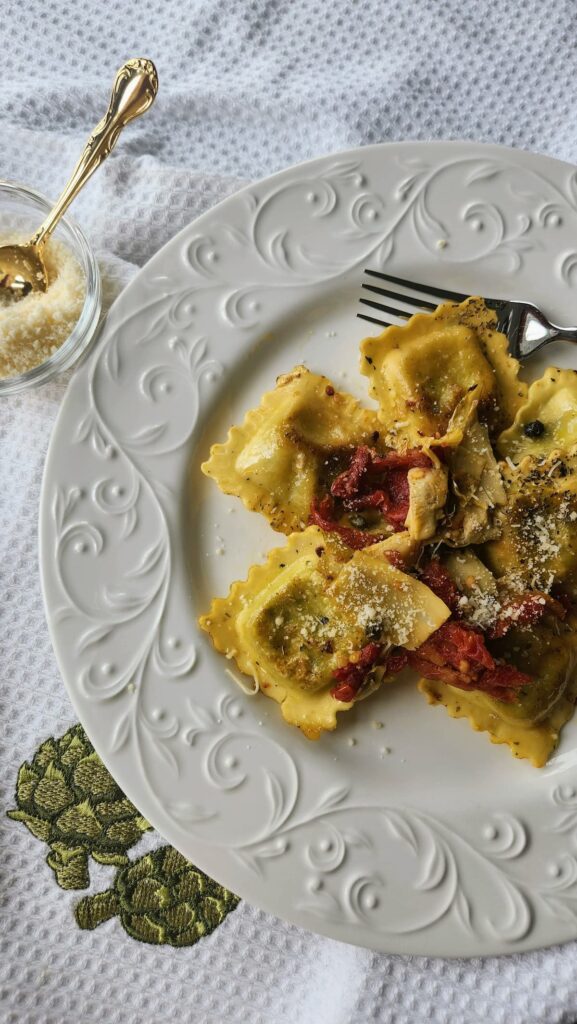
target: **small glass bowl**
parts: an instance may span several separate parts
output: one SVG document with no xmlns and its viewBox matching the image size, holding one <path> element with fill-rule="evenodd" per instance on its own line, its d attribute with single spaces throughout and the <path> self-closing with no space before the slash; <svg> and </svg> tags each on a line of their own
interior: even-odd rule
<svg viewBox="0 0 577 1024">
<path fill-rule="evenodd" d="M 66 245 L 76 258 L 84 274 L 86 289 L 84 304 L 79 318 L 70 335 L 52 355 L 40 364 L 24 373 L 11 377 L 0 377 L 0 396 L 16 394 L 43 384 L 69 368 L 77 361 L 93 339 L 99 324 L 101 309 L 101 281 L 99 268 L 94 254 L 85 236 L 74 222 L 65 217 L 60 222 L 54 233 L 54 237 Z M 42 195 L 28 188 L 13 182 L 0 181 L 0 235 L 32 236 L 53 205 Z"/>
</svg>

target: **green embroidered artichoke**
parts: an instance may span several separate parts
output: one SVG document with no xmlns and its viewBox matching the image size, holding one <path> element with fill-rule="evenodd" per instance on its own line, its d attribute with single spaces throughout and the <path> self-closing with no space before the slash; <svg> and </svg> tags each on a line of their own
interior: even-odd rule
<svg viewBox="0 0 577 1024">
<path fill-rule="evenodd" d="M 60 739 L 48 739 L 38 750 L 31 763 L 24 763 L 19 770 L 16 793 L 17 810 L 8 811 L 10 817 L 25 824 L 33 835 L 49 844 L 50 850 L 46 860 L 54 872 L 58 883 L 63 889 L 80 889 L 89 886 L 88 860 L 90 855 L 101 864 L 121 865 L 127 863 L 126 851 L 141 838 L 142 833 L 151 827 L 124 795 L 97 755 L 80 725 L 70 728 Z"/>
<path fill-rule="evenodd" d="M 166 944 L 177 947 L 192 945 L 201 937 L 210 934 L 237 905 L 239 899 L 192 865 L 172 847 L 164 846 L 144 856 L 117 872 L 112 889 L 81 900 L 74 910 L 77 922 L 82 929 L 92 929 L 114 916 L 119 915 L 122 926 L 130 936 L 140 941 L 156 944 Z"/>
</svg>

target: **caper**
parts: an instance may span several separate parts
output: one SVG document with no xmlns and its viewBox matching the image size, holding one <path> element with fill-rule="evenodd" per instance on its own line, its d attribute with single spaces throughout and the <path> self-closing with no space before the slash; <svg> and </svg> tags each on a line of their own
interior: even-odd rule
<svg viewBox="0 0 577 1024">
<path fill-rule="evenodd" d="M 523 431 L 526 437 L 533 438 L 538 438 L 542 436 L 545 431 L 545 425 L 539 420 L 535 420 L 530 422 L 529 422 L 524 426 Z"/>
<path fill-rule="evenodd" d="M 354 514 L 350 516 L 350 522 L 352 526 L 358 529 L 364 529 L 367 525 L 366 519 L 362 515 L 358 514 Z"/>
</svg>

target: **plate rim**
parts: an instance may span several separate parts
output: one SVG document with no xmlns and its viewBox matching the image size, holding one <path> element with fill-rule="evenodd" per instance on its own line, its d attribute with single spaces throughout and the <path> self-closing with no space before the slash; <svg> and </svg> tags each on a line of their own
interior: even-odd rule
<svg viewBox="0 0 577 1024">
<path fill-rule="evenodd" d="M 428 151 L 435 147 L 452 148 L 467 147 L 474 151 L 513 156 L 522 163 L 525 158 L 530 162 L 536 157 L 551 165 L 562 165 L 569 170 L 576 168 L 572 163 L 551 156 L 522 149 L 464 139 L 412 140 L 408 139 L 350 148 L 317 156 L 284 168 L 270 175 L 245 185 L 186 224 L 153 255 L 138 271 L 114 302 L 100 328 L 95 344 L 82 362 L 82 367 L 86 366 L 106 344 L 108 331 L 115 312 L 125 302 L 143 274 L 155 263 L 161 261 L 166 251 L 176 246 L 194 226 L 201 231 L 208 222 L 253 189 L 263 185 L 274 186 L 293 173 L 311 171 L 328 160 L 358 157 L 369 151 L 385 152 L 408 146 Z M 55 418 L 43 468 L 40 494 L 38 523 L 40 580 L 44 607 L 53 650 L 61 676 L 69 698 L 90 740 L 94 744 L 89 723 L 85 723 L 83 711 L 76 690 L 67 677 L 67 672 L 55 634 L 55 628 L 48 595 L 48 564 L 50 556 L 46 544 L 44 527 L 48 512 L 48 483 L 61 423 L 66 415 L 66 407 L 71 388 L 68 388 Z M 335 934 L 335 927 L 320 920 L 313 930 L 332 939 L 387 953 L 382 945 L 370 945 L 353 935 L 342 936 Z M 523 951 L 549 947 L 572 939 L 570 935 L 567 939 L 552 940 L 546 943 L 539 941 L 522 945 Z M 411 955 L 438 956 L 450 959 L 463 957 L 462 953 L 444 949 L 439 953 L 424 952 Z M 504 953 L 499 949 L 498 953 L 493 952 L 464 954 L 468 957 L 503 955 L 518 955 L 519 949 Z M 268 908 L 266 900 L 260 902 L 251 895 L 250 903 L 268 913 L 277 913 Z M 108 753 L 94 746 L 103 762 L 110 772 Z M 282 919 L 310 929 L 311 925 L 283 915 Z M 133 803 L 130 784 L 123 780 L 122 789 Z M 388 950 L 390 954 L 401 955 L 392 940 Z M 170 840 L 178 850 L 179 844 Z M 75 374 L 70 383 L 74 385 Z M 225 880 L 224 885 L 231 887 Z"/>
</svg>

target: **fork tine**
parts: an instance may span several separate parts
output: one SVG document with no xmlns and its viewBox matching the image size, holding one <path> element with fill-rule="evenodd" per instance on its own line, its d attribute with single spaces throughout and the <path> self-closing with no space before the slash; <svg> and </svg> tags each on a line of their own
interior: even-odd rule
<svg viewBox="0 0 577 1024">
<path fill-rule="evenodd" d="M 362 298 L 358 301 L 362 304 L 381 311 L 391 315 L 400 317 L 406 319 L 410 318 L 413 313 L 409 310 L 402 310 L 391 307 L 382 303 Z"/>
<path fill-rule="evenodd" d="M 358 318 L 378 325 L 384 327 L 389 327 L 393 325 L 384 321 L 361 313 L 357 313 L 356 316 Z"/>
<path fill-rule="evenodd" d="M 366 269 L 365 273 L 370 276 L 374 277 L 415 290 L 416 291 L 436 295 L 442 298 L 458 302 L 464 301 L 468 296 L 464 294 L 451 291 L 433 286 L 426 285 L 400 278 L 377 271 Z"/>
<path fill-rule="evenodd" d="M 437 304 L 426 300 L 406 295 L 402 295 L 395 291 L 364 283 L 362 283 L 362 288 L 374 293 L 390 297 L 397 300 L 422 308 L 433 310 L 437 309 Z"/>
</svg>

